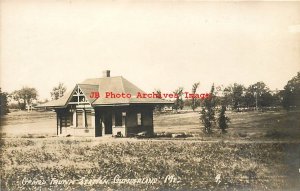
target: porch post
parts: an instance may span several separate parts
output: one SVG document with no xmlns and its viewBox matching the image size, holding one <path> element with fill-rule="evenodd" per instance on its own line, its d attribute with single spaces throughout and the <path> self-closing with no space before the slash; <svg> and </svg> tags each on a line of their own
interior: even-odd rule
<svg viewBox="0 0 300 191">
<path fill-rule="evenodd" d="M 91 125 L 94 129 L 95 127 L 95 112 L 93 108 L 91 111 Z"/>
<path fill-rule="evenodd" d="M 85 128 L 85 110 L 83 110 L 82 113 L 82 127 Z"/>
<path fill-rule="evenodd" d="M 73 127 L 77 127 L 77 119 L 76 118 L 77 116 L 76 109 L 73 113 Z"/>
</svg>

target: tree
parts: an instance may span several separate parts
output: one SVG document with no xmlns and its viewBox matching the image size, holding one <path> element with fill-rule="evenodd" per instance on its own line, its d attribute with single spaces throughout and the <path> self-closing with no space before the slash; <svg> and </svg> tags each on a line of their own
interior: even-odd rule
<svg viewBox="0 0 300 191">
<path fill-rule="evenodd" d="M 298 72 L 297 75 L 290 80 L 288 82 L 285 86 L 282 95 L 282 99 L 283 97 L 282 103 L 284 108 L 288 110 L 291 108 L 289 107 L 299 107 L 300 105 L 300 72 Z"/>
<path fill-rule="evenodd" d="M 9 113 L 8 107 L 8 103 L 7 99 L 8 95 L 6 92 L 2 92 L 0 87 L 0 116 L 7 115 L 5 114 Z"/>
<path fill-rule="evenodd" d="M 211 88 L 210 95 L 210 97 L 204 99 L 203 103 L 203 107 L 201 112 L 201 116 L 200 118 L 202 122 L 204 125 L 204 132 L 208 134 L 212 133 L 212 127 L 215 122 L 215 104 L 214 87 L 214 83 Z"/>
<path fill-rule="evenodd" d="M 161 112 L 164 106 L 164 105 L 159 104 L 155 106 L 155 109 L 159 112 Z M 159 90 L 155 90 L 156 94 L 161 95 L 161 91 Z"/>
<path fill-rule="evenodd" d="M 228 128 L 228 122 L 230 122 L 229 116 L 228 118 L 225 114 L 226 110 L 226 106 L 224 104 L 221 108 L 218 119 L 218 126 L 222 131 L 222 133 L 226 133 L 226 129 Z"/>
<path fill-rule="evenodd" d="M 275 101 L 275 99 L 271 93 L 271 92 L 268 91 L 268 92 L 263 93 L 261 96 L 260 106 L 263 107 L 267 107 L 272 106 Z"/>
<path fill-rule="evenodd" d="M 178 109 L 181 109 L 182 111 L 184 104 L 182 97 L 183 93 L 183 88 L 181 87 L 177 89 L 173 92 L 175 94 L 176 98 L 175 103 L 174 101 L 173 110 L 174 108 L 177 112 Z"/>
<path fill-rule="evenodd" d="M 273 91 L 272 94 L 272 106 L 277 106 L 275 107 L 282 106 L 283 94 L 284 90 L 277 90 L 277 89 Z"/>
<path fill-rule="evenodd" d="M 187 107 L 192 107 L 192 99 L 185 99 L 184 102 L 184 106 Z"/>
<path fill-rule="evenodd" d="M 19 109 L 23 110 L 26 108 L 26 104 L 28 106 L 28 110 L 33 100 L 36 100 L 38 95 L 37 90 L 34 88 L 27 87 L 23 87 L 21 90 L 17 90 L 12 93 L 11 95 L 14 100 L 18 102 L 19 108 Z"/>
<path fill-rule="evenodd" d="M 224 93 L 225 97 L 224 99 L 225 103 L 231 105 L 233 109 L 239 111 L 239 109 L 241 105 L 243 100 L 243 96 L 245 88 L 244 86 L 240 84 L 234 83 L 234 84 L 229 86 L 224 89 Z"/>
<path fill-rule="evenodd" d="M 56 100 L 63 96 L 66 91 L 66 88 L 64 84 L 60 82 L 58 86 L 53 88 L 52 92 L 50 92 L 52 100 Z"/>
<path fill-rule="evenodd" d="M 193 111 L 200 105 L 199 100 L 193 96 L 192 99 L 191 107 Z M 199 82 L 195 83 L 194 82 L 192 89 L 192 94 L 195 94 L 200 84 Z"/>
<path fill-rule="evenodd" d="M 256 109 L 260 107 L 269 106 L 272 104 L 272 96 L 270 92 L 270 90 L 264 82 L 258 82 L 256 83 L 251 85 L 246 89 L 245 100 L 246 106 L 251 107 L 256 107 Z"/>
</svg>

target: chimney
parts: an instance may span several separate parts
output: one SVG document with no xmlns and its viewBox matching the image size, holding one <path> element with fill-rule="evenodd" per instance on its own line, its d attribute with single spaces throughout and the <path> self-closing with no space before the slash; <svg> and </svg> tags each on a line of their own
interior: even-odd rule
<svg viewBox="0 0 300 191">
<path fill-rule="evenodd" d="M 103 74 L 104 79 L 106 77 L 110 77 L 110 70 L 105 70 L 102 72 Z"/>
</svg>

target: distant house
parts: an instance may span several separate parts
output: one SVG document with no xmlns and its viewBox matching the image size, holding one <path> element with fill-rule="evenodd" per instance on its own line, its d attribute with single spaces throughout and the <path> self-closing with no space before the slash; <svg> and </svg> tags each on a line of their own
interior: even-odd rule
<svg viewBox="0 0 300 191">
<path fill-rule="evenodd" d="M 121 76 L 114 77 L 110 77 L 110 71 L 106 70 L 103 77 L 101 78 L 88 79 L 76 85 L 73 90 L 59 99 L 48 102 L 37 107 L 44 107 L 54 109 L 57 115 L 57 135 L 91 136 L 97 137 L 106 135 L 115 136 L 122 136 L 127 137 L 142 132 L 146 132 L 150 135 L 154 133 L 153 120 L 153 110 L 156 105 L 160 104 L 164 105 L 173 103 L 173 102 L 157 98 L 138 98 L 135 96 L 139 93 L 145 93 L 145 92 Z M 123 93 L 128 96 L 119 96 Z M 105 96 L 109 94 L 114 95 L 115 96 Z"/>
</svg>

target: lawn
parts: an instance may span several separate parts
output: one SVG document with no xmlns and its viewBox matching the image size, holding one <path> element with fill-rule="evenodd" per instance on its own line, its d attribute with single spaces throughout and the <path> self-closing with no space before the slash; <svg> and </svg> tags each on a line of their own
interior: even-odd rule
<svg viewBox="0 0 300 191">
<path fill-rule="evenodd" d="M 222 135 L 215 129 L 213 135 L 207 136 L 202 133 L 198 112 L 189 112 L 177 114 L 154 115 L 155 133 L 185 133 L 193 136 L 188 138 L 156 138 L 146 139 L 124 138 L 107 138 L 55 137 L 55 115 L 51 113 L 40 113 L 36 112 L 23 114 L 20 112 L 12 113 L 2 122 L 1 131 L 3 137 L 1 145 L 1 190 L 156 190 L 299 190 L 300 186 L 300 135 L 300 124 L 299 111 L 278 111 L 274 112 L 265 112 L 227 113 L 231 120 L 227 135 Z"/>
<path fill-rule="evenodd" d="M 190 190 L 194 189 L 201 190 L 282 190 L 299 188 L 299 155 L 300 149 L 299 144 L 293 143 L 226 143 L 222 142 L 212 143 L 189 141 L 160 141 L 119 139 L 118 141 L 108 142 L 101 140 L 79 138 L 75 139 L 52 138 L 42 139 L 19 139 L 6 140 L 2 149 L 3 159 L 2 164 L 2 189 L 7 190 L 39 190 L 46 188 L 53 190 L 112 190 Z M 217 184 L 215 179 L 218 174 L 221 182 Z"/>
</svg>

